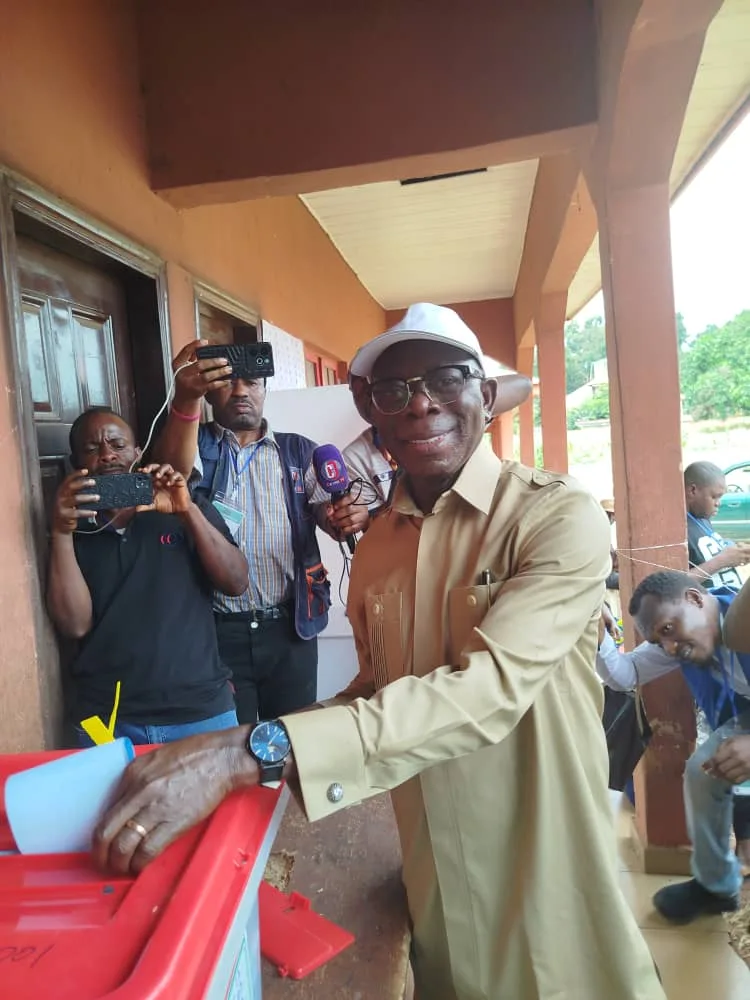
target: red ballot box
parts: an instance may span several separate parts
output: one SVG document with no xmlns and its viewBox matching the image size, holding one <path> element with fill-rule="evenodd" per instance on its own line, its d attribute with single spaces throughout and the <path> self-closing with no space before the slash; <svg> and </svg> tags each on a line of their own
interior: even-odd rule
<svg viewBox="0 0 750 1000">
<path fill-rule="evenodd" d="M 17 855 L 3 808 L 0 814 L 0 1000 L 234 1000 L 261 1000 L 258 892 L 264 869 L 289 794 L 284 786 L 279 790 L 257 789 L 231 795 L 209 819 L 176 842 L 137 877 L 107 877 L 93 867 L 88 854 Z M 61 754 L 42 753 L 0 757 L 0 793 L 9 774 L 46 762 Z"/>
</svg>

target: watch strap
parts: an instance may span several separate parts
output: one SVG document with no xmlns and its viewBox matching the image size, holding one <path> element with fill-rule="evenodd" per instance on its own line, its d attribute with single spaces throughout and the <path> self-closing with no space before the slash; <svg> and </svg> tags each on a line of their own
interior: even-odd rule
<svg viewBox="0 0 750 1000">
<path fill-rule="evenodd" d="M 262 763 L 256 759 L 259 769 L 259 784 L 264 785 L 273 782 L 278 782 L 282 780 L 285 760 L 275 763 Z"/>
</svg>

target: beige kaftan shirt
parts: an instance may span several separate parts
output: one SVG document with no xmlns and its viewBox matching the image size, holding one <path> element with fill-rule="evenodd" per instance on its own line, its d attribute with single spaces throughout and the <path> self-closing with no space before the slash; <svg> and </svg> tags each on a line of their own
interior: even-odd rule
<svg viewBox="0 0 750 1000">
<path fill-rule="evenodd" d="M 598 618 L 609 564 L 609 528 L 599 504 L 573 480 L 500 461 L 486 449 L 478 447 L 452 489 L 438 500 L 433 513 L 423 518 L 401 483 L 391 510 L 375 521 L 358 548 L 349 591 L 349 613 L 359 653 L 360 673 L 346 693 L 350 703 L 286 718 L 308 815 L 311 821 L 390 789 L 402 841 L 404 878 L 414 930 L 414 968 L 420 1000 L 665 1000 L 645 944 L 618 887 L 614 829 L 607 791 L 608 764 L 601 720 L 602 692 L 594 670 Z M 489 586 L 478 582 L 487 568 L 493 576 Z M 342 785 L 343 799 L 335 800 L 334 782 Z"/>
</svg>

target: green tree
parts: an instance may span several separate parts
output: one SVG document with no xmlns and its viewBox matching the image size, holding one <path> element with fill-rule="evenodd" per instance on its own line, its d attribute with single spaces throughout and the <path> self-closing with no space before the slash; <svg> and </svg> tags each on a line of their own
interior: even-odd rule
<svg viewBox="0 0 750 1000">
<path fill-rule="evenodd" d="M 688 334 L 685 326 L 684 319 L 681 313 L 676 313 L 676 320 L 677 338 L 679 350 L 683 350 L 689 348 L 691 341 L 690 335 Z"/>
<path fill-rule="evenodd" d="M 604 319 L 599 315 L 588 319 L 582 326 L 576 320 L 566 324 L 565 331 L 566 359 L 566 392 L 570 393 L 586 383 L 590 379 L 592 365 L 597 361 L 606 357 L 606 336 Z M 677 313 L 675 318 L 677 339 L 681 351 L 688 350 L 691 345 L 691 339 L 686 329 L 682 313 Z"/>
<path fill-rule="evenodd" d="M 576 429 L 582 420 L 608 420 L 610 415 L 609 396 L 609 389 L 605 386 L 596 386 L 591 397 L 579 406 L 569 411 L 567 415 L 567 423 L 568 429 Z"/>
<path fill-rule="evenodd" d="M 599 316 L 588 319 L 582 326 L 575 320 L 566 324 L 565 331 L 566 363 L 566 390 L 568 394 L 583 385 L 589 380 L 593 363 L 606 356 L 606 342 L 604 320 Z"/>
<path fill-rule="evenodd" d="M 681 355 L 681 386 L 686 410 L 696 419 L 724 419 L 731 416 L 750 414 L 750 310 L 746 310 L 720 328 L 710 326 L 690 343 Z"/>
</svg>

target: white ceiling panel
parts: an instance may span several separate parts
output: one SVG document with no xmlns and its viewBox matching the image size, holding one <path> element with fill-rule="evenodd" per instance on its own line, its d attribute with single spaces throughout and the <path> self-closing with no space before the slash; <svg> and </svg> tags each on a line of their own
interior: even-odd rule
<svg viewBox="0 0 750 1000">
<path fill-rule="evenodd" d="M 537 160 L 492 167 L 485 172 L 431 180 L 425 183 L 403 185 L 396 181 L 314 193 L 301 197 L 362 283 L 385 309 L 400 308 L 418 300 L 446 303 L 510 296 L 514 293 L 537 168 Z"/>
</svg>

